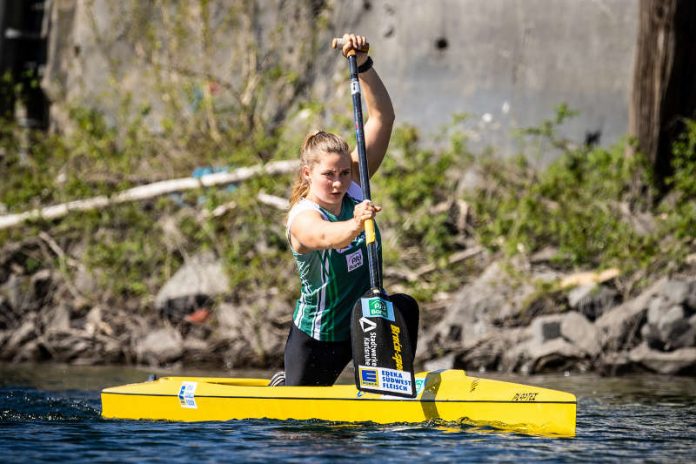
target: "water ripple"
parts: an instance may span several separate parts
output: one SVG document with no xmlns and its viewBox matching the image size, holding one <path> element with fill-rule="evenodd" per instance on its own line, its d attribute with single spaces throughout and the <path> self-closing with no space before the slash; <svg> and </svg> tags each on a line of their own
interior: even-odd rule
<svg viewBox="0 0 696 464">
<path fill-rule="evenodd" d="M 547 438 L 504 432 L 492 428 L 465 424 L 438 423 L 381 425 L 375 424 L 346 424 L 317 421 L 283 421 L 255 420 L 192 424 L 163 422 L 103 420 L 100 416 L 99 390 L 70 389 L 51 391 L 31 386 L 14 386 L 6 379 L 0 389 L 0 455 L 8 462 L 34 462 L 57 461 L 82 462 L 227 462 L 352 463 L 356 462 L 384 464 L 411 461 L 433 463 L 534 461 L 545 462 L 696 462 L 696 400 L 693 394 L 696 381 L 679 380 L 669 383 L 650 377 L 627 379 L 561 379 L 556 388 L 580 392 L 577 421 L 577 436 L 572 439 Z"/>
</svg>

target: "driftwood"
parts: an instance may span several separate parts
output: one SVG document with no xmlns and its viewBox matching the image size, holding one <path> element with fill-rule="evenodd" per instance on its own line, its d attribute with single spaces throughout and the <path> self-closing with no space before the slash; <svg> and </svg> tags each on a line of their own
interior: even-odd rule
<svg viewBox="0 0 696 464">
<path fill-rule="evenodd" d="M 0 229 L 4 229 L 19 225 L 31 219 L 55 219 L 63 217 L 73 211 L 87 211 L 123 203 L 149 199 L 159 196 L 192 189 L 222 185 L 243 181 L 264 174 L 270 175 L 290 173 L 297 170 L 300 161 L 294 160 L 287 160 L 249 167 L 240 168 L 232 172 L 222 172 L 205 175 L 199 178 L 183 178 L 157 182 L 129 189 L 109 197 L 104 195 L 36 209 L 22 213 L 0 216 Z"/>
</svg>

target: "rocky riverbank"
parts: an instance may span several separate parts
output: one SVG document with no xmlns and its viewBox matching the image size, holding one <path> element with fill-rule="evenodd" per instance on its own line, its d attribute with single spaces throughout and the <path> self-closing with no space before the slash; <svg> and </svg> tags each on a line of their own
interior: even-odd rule
<svg viewBox="0 0 696 464">
<path fill-rule="evenodd" d="M 577 274 L 561 276 L 528 262 L 516 264 L 515 280 L 498 262 L 492 262 L 478 278 L 460 290 L 443 316 L 424 336 L 426 367 L 430 369 L 447 367 L 524 373 L 592 371 L 608 375 L 639 371 L 648 371 L 663 374 L 696 374 L 696 276 L 692 274 L 659 278 L 643 288 L 626 296 L 617 289 L 621 279 L 614 272 Z M 544 282 L 556 286 L 556 290 L 539 293 L 538 284 Z"/>
<path fill-rule="evenodd" d="M 435 301 L 423 302 L 418 362 L 427 369 L 455 367 L 481 371 L 487 370 L 524 373 L 593 371 L 611 376 L 640 370 L 666 374 L 696 375 L 696 272 L 654 277 L 650 283 L 627 288 L 628 278 L 613 270 L 566 275 L 556 272 L 539 256 L 506 260 L 483 253 L 477 255 L 474 274 L 462 277 L 463 285 L 458 291 L 436 296 Z M 48 361 L 78 364 L 127 364 L 195 366 L 276 368 L 282 366 L 282 354 L 292 309 L 292 296 L 275 288 L 260 290 L 241 299 L 230 290 L 221 262 L 211 254 L 201 254 L 187 261 L 148 304 L 136 299 L 115 304 L 107 298 L 97 302 L 81 296 L 100 292 L 93 276 L 77 262 L 71 278 L 61 269 L 44 268 L 32 270 L 27 260 L 32 248 L 41 248 L 41 240 L 5 246 L 0 256 L 0 361 Z"/>
</svg>

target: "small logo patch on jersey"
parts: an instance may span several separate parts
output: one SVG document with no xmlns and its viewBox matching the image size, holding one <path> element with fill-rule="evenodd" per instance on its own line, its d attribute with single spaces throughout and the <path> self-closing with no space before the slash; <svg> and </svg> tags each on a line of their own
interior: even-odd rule
<svg viewBox="0 0 696 464">
<path fill-rule="evenodd" d="M 356 269 L 363 265 L 363 256 L 362 249 L 358 249 L 356 252 L 346 255 L 347 269 L 349 273 Z"/>
</svg>

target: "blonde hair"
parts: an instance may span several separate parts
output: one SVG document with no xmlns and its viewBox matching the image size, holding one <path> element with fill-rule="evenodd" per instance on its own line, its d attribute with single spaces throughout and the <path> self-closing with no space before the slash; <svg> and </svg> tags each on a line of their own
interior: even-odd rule
<svg viewBox="0 0 696 464">
<path fill-rule="evenodd" d="M 292 188 L 289 203 L 290 208 L 307 196 L 310 186 L 308 180 L 304 177 L 302 172 L 304 167 L 312 168 L 320 159 L 322 155 L 328 153 L 349 154 L 349 147 L 346 141 L 340 136 L 330 133 L 322 131 L 318 131 L 308 135 L 305 139 L 301 147 L 300 154 L 300 166 L 298 170 L 296 179 Z"/>
</svg>

